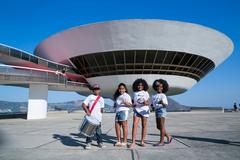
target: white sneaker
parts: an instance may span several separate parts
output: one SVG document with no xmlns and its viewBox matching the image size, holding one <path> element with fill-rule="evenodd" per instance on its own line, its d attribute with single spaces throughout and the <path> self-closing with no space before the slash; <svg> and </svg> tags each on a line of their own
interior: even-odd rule
<svg viewBox="0 0 240 160">
<path fill-rule="evenodd" d="M 105 148 L 107 146 L 103 145 L 103 143 L 98 143 L 98 147 L 101 148 Z"/>
<path fill-rule="evenodd" d="M 85 149 L 91 149 L 91 144 L 89 143 L 87 143 L 85 147 Z"/>
</svg>

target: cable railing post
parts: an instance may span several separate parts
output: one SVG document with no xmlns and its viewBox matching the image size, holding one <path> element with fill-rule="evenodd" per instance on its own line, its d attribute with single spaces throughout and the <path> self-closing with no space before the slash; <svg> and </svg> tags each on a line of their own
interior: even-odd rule
<svg viewBox="0 0 240 160">
<path fill-rule="evenodd" d="M 46 81 L 49 82 L 49 79 L 48 72 L 46 72 Z"/>
</svg>

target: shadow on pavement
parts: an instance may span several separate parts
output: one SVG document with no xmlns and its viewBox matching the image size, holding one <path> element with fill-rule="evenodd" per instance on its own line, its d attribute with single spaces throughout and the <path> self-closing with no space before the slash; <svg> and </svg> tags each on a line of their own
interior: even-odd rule
<svg viewBox="0 0 240 160">
<path fill-rule="evenodd" d="M 231 141 L 219 139 L 205 138 L 200 137 L 196 137 L 184 136 L 173 135 L 172 134 L 173 138 L 184 139 L 195 141 L 208 142 L 210 143 L 223 144 L 236 146 L 240 146 L 240 141 Z M 160 134 L 150 134 L 152 133 L 148 134 L 148 135 L 155 136 L 160 136 Z"/>
<path fill-rule="evenodd" d="M 224 144 L 228 145 L 239 146 L 240 148 L 240 142 L 238 141 L 232 141 L 217 139 L 208 138 L 196 137 L 179 136 L 174 135 L 173 136 L 174 138 L 185 139 L 186 139 L 194 141 L 208 142 L 211 143 Z"/>
<path fill-rule="evenodd" d="M 67 146 L 76 147 L 85 147 L 85 143 L 84 141 L 80 141 L 71 137 L 71 136 L 60 135 L 58 134 L 53 134 L 53 138 L 61 141 L 62 144 Z"/>
<path fill-rule="evenodd" d="M 85 147 L 86 143 L 85 144 L 86 137 L 81 135 L 82 134 L 76 133 L 70 133 L 70 136 L 63 135 L 57 134 L 53 134 L 53 138 L 61 141 L 62 144 L 67 146 L 76 147 Z M 102 134 L 103 143 L 106 143 L 114 146 L 114 145 L 116 142 L 116 136 L 106 135 L 108 134 Z M 156 143 L 156 141 L 146 140 L 145 139 L 145 143 L 148 144 L 152 145 Z M 136 144 L 138 145 L 140 144 L 140 140 L 136 140 Z M 127 142 L 130 143 L 131 143 L 131 139 L 127 139 Z M 96 141 L 96 138 L 95 137 L 92 139 Z M 95 145 L 93 144 L 92 144 L 93 146 Z M 80 139 L 82 140 L 77 140 Z"/>
<path fill-rule="evenodd" d="M 103 142 L 104 143 L 108 143 L 114 145 L 116 142 L 116 136 L 111 136 L 106 134 L 102 134 Z"/>
<path fill-rule="evenodd" d="M 106 134 L 102 134 L 103 143 L 115 144 L 116 141 L 116 137 L 115 136 L 111 136 Z M 86 137 L 78 133 L 72 133 L 69 135 L 75 136 L 75 138 L 84 138 L 84 144 L 85 142 Z M 94 137 L 93 140 L 96 140 L 96 137 Z"/>
<path fill-rule="evenodd" d="M 3 146 L 4 145 L 6 140 L 5 135 L 0 129 L 0 149 L 2 145 Z"/>
</svg>

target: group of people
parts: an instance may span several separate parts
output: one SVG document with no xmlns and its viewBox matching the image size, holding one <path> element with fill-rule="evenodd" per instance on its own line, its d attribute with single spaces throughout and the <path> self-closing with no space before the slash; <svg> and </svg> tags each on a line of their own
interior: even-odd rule
<svg viewBox="0 0 240 160">
<path fill-rule="evenodd" d="M 136 146 L 136 138 L 139 121 L 141 120 L 142 124 L 142 129 L 140 146 L 145 147 L 144 141 L 147 134 L 147 127 L 148 119 L 150 112 L 150 106 L 152 106 L 155 111 L 156 121 L 156 126 L 160 133 L 160 139 L 154 146 L 165 146 L 164 138 L 167 137 L 167 144 L 171 143 L 173 137 L 165 130 L 165 120 L 167 113 L 166 108 L 168 105 L 168 101 L 166 95 L 165 95 L 168 90 L 168 82 L 162 79 L 158 79 L 154 81 L 152 86 L 156 93 L 150 98 L 149 94 L 147 91 L 149 87 L 147 83 L 144 79 L 138 79 L 133 82 L 132 89 L 134 93 L 132 98 L 128 93 L 128 89 L 124 83 L 120 83 L 117 88 L 113 96 L 114 102 L 114 106 L 116 111 L 115 122 L 115 126 L 117 141 L 115 144 L 116 147 L 122 147 L 126 146 L 132 149 Z M 84 101 L 82 106 L 87 115 L 95 117 L 99 122 L 102 122 L 102 116 L 104 105 L 104 99 L 100 95 L 100 85 L 96 84 L 92 86 L 93 94 L 89 95 Z M 132 106 L 133 110 L 133 115 L 132 138 L 132 143 L 127 146 L 128 124 L 129 111 Z M 101 125 L 99 125 L 96 130 L 95 136 L 96 136 L 98 147 L 102 148 L 104 146 L 103 143 L 101 134 Z M 85 149 L 90 149 L 91 147 L 92 137 L 87 137 Z M 121 128 L 123 132 L 123 141 L 121 141 Z"/>
</svg>

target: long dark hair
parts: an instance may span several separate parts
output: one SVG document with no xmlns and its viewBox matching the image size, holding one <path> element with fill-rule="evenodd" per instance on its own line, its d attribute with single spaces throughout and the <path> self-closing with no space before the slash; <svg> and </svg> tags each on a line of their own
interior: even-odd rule
<svg viewBox="0 0 240 160">
<path fill-rule="evenodd" d="M 128 93 L 128 91 L 126 85 L 124 83 L 120 83 L 118 86 L 118 87 L 115 92 L 113 96 L 114 100 L 115 100 L 121 95 L 119 91 L 120 86 L 123 86 L 124 87 L 126 91 L 124 92 Z"/>
<path fill-rule="evenodd" d="M 143 90 L 146 91 L 147 91 L 149 87 L 146 81 L 145 80 L 140 78 L 140 79 L 135 80 L 132 86 L 132 90 L 135 92 L 139 91 L 138 88 L 139 83 L 142 83 L 143 85 Z"/>
<path fill-rule="evenodd" d="M 160 84 L 162 84 L 163 88 L 163 92 L 162 90 L 163 93 L 167 93 L 167 92 L 169 88 L 168 82 L 166 80 L 162 79 L 158 79 L 154 81 L 152 86 L 155 91 L 157 91 L 157 86 Z"/>
</svg>

